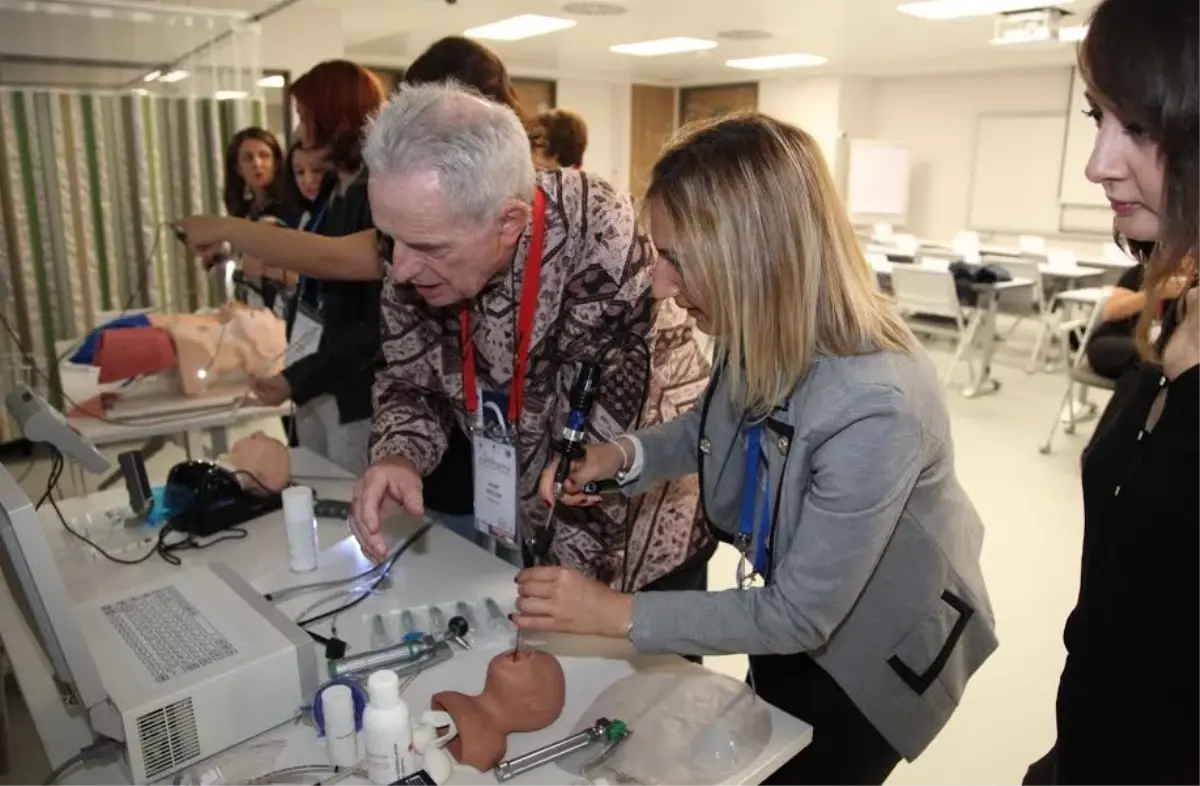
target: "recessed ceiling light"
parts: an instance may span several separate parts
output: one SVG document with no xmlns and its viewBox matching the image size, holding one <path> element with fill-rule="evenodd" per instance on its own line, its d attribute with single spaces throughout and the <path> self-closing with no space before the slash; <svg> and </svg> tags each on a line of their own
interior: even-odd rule
<svg viewBox="0 0 1200 786">
<path fill-rule="evenodd" d="M 587 16 L 614 16 L 626 13 L 627 9 L 614 3 L 582 1 L 583 2 L 569 2 L 562 7 L 563 11 L 574 15 Z"/>
<path fill-rule="evenodd" d="M 633 43 L 614 45 L 609 47 L 610 52 L 621 54 L 640 56 L 654 56 L 708 50 L 718 47 L 717 42 L 709 40 L 689 37 L 672 37 Z"/>
<path fill-rule="evenodd" d="M 154 70 L 143 77 L 143 82 L 149 83 L 158 80 L 162 76 L 162 72 L 158 70 Z"/>
<path fill-rule="evenodd" d="M 770 39 L 773 35 L 769 31 L 749 29 L 735 29 L 731 30 L 720 31 L 716 34 L 718 38 L 728 40 L 746 41 Z"/>
<path fill-rule="evenodd" d="M 285 83 L 284 76 L 281 74 L 276 74 L 263 77 L 257 80 L 257 86 L 265 88 L 283 88 Z"/>
<path fill-rule="evenodd" d="M 466 30 L 463 35 L 472 38 L 503 41 L 513 41 L 554 32 L 573 27 L 578 24 L 576 20 L 532 14 L 525 14 Z"/>
<path fill-rule="evenodd" d="M 727 60 L 725 64 L 727 67 L 746 70 L 764 70 L 818 66 L 827 63 L 827 58 L 814 55 L 801 53 L 791 53 L 775 55 Z"/>
<path fill-rule="evenodd" d="M 931 20 L 941 20 L 990 15 L 1026 10 L 1038 9 L 1045 6 L 1034 0 L 926 0 L 922 2 L 907 3 L 896 7 L 899 12 Z M 1073 0 L 1057 0 L 1051 4 L 1055 6 L 1070 4 Z"/>
<path fill-rule="evenodd" d="M 992 38 L 989 43 L 996 45 L 1004 45 L 1044 42 L 1052 40 L 1052 30 L 1048 27 L 1034 28 L 1008 31 Z"/>
<path fill-rule="evenodd" d="M 188 72 L 183 70 L 174 70 L 161 76 L 160 76 L 158 81 L 165 83 L 173 83 L 178 82 L 188 77 Z"/>
</svg>

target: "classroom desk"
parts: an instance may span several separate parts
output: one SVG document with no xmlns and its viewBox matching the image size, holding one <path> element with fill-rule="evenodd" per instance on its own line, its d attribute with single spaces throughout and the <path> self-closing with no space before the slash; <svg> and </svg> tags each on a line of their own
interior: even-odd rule
<svg viewBox="0 0 1200 786">
<path fill-rule="evenodd" d="M 434 527 L 398 561 L 391 574 L 391 587 L 375 594 L 337 619 L 338 635 L 359 652 L 367 647 L 370 615 L 396 608 L 491 596 L 504 608 L 515 600 L 514 568 L 444 528 Z M 244 525 L 249 537 L 202 550 L 179 552 L 185 566 L 214 561 L 225 562 L 264 592 L 304 583 L 353 575 L 365 569 L 368 564 L 342 522 L 321 522 L 321 552 L 318 570 L 301 576 L 288 572 L 282 513 L 276 512 Z M 569 636 L 530 636 L 527 641 L 556 654 L 562 663 L 568 685 L 566 706 L 559 720 L 540 732 L 510 735 L 508 755 L 519 755 L 568 735 L 597 696 L 617 680 L 644 669 L 697 669 L 676 656 L 637 656 L 628 643 Z M 327 763 L 326 752 L 308 723 L 288 723 L 191 768 L 199 775 L 215 764 L 231 774 L 238 771 L 239 757 L 261 758 L 263 749 L 276 750 L 272 760 L 260 764 L 261 770 Z M 69 592 L 76 601 L 100 591 L 136 584 L 175 569 L 156 559 L 133 568 L 87 557 L 79 547 L 67 547 L 60 537 L 55 548 L 63 550 L 62 570 Z M 487 662 L 507 645 L 502 642 L 462 652 L 416 677 L 403 694 L 415 714 L 428 707 L 432 693 L 449 688 L 476 694 L 481 688 Z M 757 784 L 812 742 L 812 727 L 768 705 L 772 726 L 770 741 L 756 760 L 725 782 Z M 313 487 L 319 497 L 349 500 L 353 480 L 336 466 L 302 449 L 292 450 L 295 481 Z M 550 764 L 514 779 L 513 783 L 549 784 L 570 782 L 574 777 Z M 119 782 L 119 767 L 78 769 L 67 783 Z M 495 784 L 494 775 L 459 766 L 450 784 Z M 59 504 L 67 516 L 111 502 L 111 497 L 91 496 Z M 300 614 L 321 595 L 300 595 L 279 604 L 287 614 Z M 66 537 L 52 511 L 42 513 L 47 528 Z M 259 773 L 247 772 L 235 776 L 243 780 Z M 366 781 L 350 778 L 342 782 L 356 785 Z"/>
<path fill-rule="evenodd" d="M 1023 291 L 1034 286 L 1036 282 L 1027 278 L 1014 277 L 1013 280 L 988 284 L 973 284 L 972 288 L 978 295 L 978 301 L 972 313 L 963 338 L 965 349 L 961 357 L 968 360 L 974 359 L 979 365 L 979 374 L 971 369 L 971 382 L 961 391 L 965 397 L 971 398 L 998 391 L 1001 383 L 991 376 L 991 367 L 997 345 L 996 337 L 998 332 L 997 317 L 1003 301 L 1008 297 L 1018 298 L 1025 297 Z"/>
</svg>

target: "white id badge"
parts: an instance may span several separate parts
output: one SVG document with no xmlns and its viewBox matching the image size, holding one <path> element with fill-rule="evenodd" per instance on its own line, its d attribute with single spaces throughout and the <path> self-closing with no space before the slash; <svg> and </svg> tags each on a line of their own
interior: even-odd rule
<svg viewBox="0 0 1200 786">
<path fill-rule="evenodd" d="M 323 323 L 318 316 L 311 315 L 307 309 L 299 308 L 296 313 L 293 323 L 286 354 L 286 365 L 290 366 L 301 359 L 315 353 L 318 349 L 323 329 Z"/>
<path fill-rule="evenodd" d="M 518 494 L 519 463 L 516 445 L 507 440 L 491 438 L 477 429 L 473 435 L 474 475 L 474 509 L 476 529 L 487 534 L 511 547 L 516 546 L 519 509 Z"/>
</svg>

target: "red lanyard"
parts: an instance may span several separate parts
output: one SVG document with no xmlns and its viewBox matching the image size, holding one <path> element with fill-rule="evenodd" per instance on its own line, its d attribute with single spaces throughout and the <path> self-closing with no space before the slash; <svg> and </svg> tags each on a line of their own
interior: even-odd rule
<svg viewBox="0 0 1200 786">
<path fill-rule="evenodd" d="M 533 225 L 523 280 L 514 342 L 516 346 L 513 371 L 508 406 L 509 424 L 517 424 L 522 410 L 529 347 L 540 287 L 540 277 L 546 225 L 544 192 L 539 188 L 535 194 L 533 209 Z M 472 415 L 478 410 L 476 355 L 470 320 L 470 307 L 468 303 L 462 303 L 460 315 L 460 332 L 463 355 L 463 385 L 466 410 Z"/>
</svg>

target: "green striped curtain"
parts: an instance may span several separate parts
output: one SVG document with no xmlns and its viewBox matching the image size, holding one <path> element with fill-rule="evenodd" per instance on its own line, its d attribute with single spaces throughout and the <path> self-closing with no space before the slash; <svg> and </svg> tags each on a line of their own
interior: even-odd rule
<svg viewBox="0 0 1200 786">
<path fill-rule="evenodd" d="M 262 102 L 12 89 L 0 89 L 0 281 L 0 311 L 21 340 L 18 347 L 6 330 L 0 330 L 0 396 L 17 380 L 32 383 L 61 407 L 55 341 L 79 337 L 96 326 L 100 313 L 150 306 L 166 311 L 188 311 L 216 303 L 218 288 L 201 274 L 163 223 L 177 216 L 222 210 L 223 149 L 227 140 L 240 128 L 263 116 Z M 0 442 L 20 437 L 6 415 L 0 419 Z M 25 353 L 50 382 L 30 370 Z"/>
</svg>

